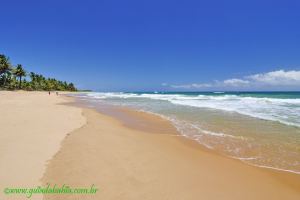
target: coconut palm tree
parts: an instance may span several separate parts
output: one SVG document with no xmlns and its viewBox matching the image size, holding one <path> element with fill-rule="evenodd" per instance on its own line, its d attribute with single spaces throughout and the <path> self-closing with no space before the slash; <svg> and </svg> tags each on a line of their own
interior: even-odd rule
<svg viewBox="0 0 300 200">
<path fill-rule="evenodd" d="M 9 58 L 2 54 L 0 54 L 0 75 L 1 75 L 5 73 L 10 69 L 10 65 Z"/>
<path fill-rule="evenodd" d="M 14 75 L 19 78 L 19 89 L 21 89 L 22 77 L 26 76 L 26 72 L 23 68 L 21 64 L 18 64 L 14 72 Z"/>
<path fill-rule="evenodd" d="M 6 84 L 7 77 L 7 73 L 11 70 L 11 65 L 9 61 L 9 58 L 2 54 L 0 54 L 0 76 L 4 77 L 3 78 L 3 86 L 7 85 Z"/>
<path fill-rule="evenodd" d="M 76 91 L 76 89 L 73 83 L 69 83 L 68 85 L 68 89 L 66 90 L 72 91 Z"/>
<path fill-rule="evenodd" d="M 28 81 L 25 80 L 23 82 L 21 78 L 26 76 L 26 72 L 23 68 L 21 64 L 18 64 L 15 69 L 12 66 L 10 62 L 8 57 L 3 54 L 0 54 L 0 88 L 2 89 L 6 89 L 13 90 L 17 88 L 21 89 L 22 88 L 26 90 L 62 90 L 77 91 L 77 90 L 73 83 L 69 83 L 65 81 L 61 81 L 54 78 L 47 78 L 40 74 L 35 73 L 33 72 L 29 73 L 30 79 L 32 80 Z"/>
</svg>

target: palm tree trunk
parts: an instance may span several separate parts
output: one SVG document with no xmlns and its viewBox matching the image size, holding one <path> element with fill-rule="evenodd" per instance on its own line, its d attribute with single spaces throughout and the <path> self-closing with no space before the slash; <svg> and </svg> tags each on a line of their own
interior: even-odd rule
<svg viewBox="0 0 300 200">
<path fill-rule="evenodd" d="M 7 78 L 6 74 L 4 74 L 4 81 L 3 86 L 5 89 Z"/>
<path fill-rule="evenodd" d="M 19 89 L 21 89 L 21 80 L 22 76 L 20 76 L 19 79 Z"/>
</svg>

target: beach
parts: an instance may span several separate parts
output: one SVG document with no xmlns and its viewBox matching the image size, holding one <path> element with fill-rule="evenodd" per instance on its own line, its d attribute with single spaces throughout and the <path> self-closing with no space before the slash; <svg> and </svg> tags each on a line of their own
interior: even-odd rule
<svg viewBox="0 0 300 200">
<path fill-rule="evenodd" d="M 89 187 L 93 185 L 99 190 L 94 194 L 56 194 L 32 195 L 32 199 L 163 199 L 231 199 L 300 199 L 300 178 L 298 174 L 261 168 L 248 165 L 240 161 L 219 154 L 202 146 L 197 142 L 181 136 L 178 131 L 168 120 L 152 114 L 126 109 L 115 110 L 112 116 L 84 106 L 74 105 L 74 98 L 62 96 L 49 95 L 45 92 L 0 92 L 0 110 L 1 144 L 0 187 L 2 191 L 6 187 L 34 187 L 38 185 L 54 184 L 59 185 L 67 184 L 71 187 Z M 0 199 L 24 199 L 23 195 L 5 195 L 1 192 Z"/>
<path fill-rule="evenodd" d="M 0 164 L 0 189 L 1 187 L 0 199 L 24 199 L 24 195 L 5 195 L 3 191 L 6 187 L 16 188 L 20 187 L 33 188 L 41 185 L 41 179 L 46 168 L 46 165 L 60 148 L 60 144 L 67 134 L 84 125 L 86 120 L 82 115 L 81 109 L 73 107 L 68 107 L 61 104 L 68 102 L 67 101 L 54 95 L 54 92 L 49 97 L 48 92 L 8 92 L 0 91 L 0 108 L 1 112 L 0 119 L 0 155 L 1 159 Z M 38 194 L 31 197 L 33 199 L 42 199 L 42 195 Z"/>
</svg>

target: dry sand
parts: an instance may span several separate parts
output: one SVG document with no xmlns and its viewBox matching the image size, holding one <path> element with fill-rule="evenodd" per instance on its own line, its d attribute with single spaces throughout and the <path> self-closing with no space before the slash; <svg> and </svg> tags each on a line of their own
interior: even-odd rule
<svg viewBox="0 0 300 200">
<path fill-rule="evenodd" d="M 182 200 L 203 199 L 207 200 L 264 199 L 278 199 L 283 200 L 300 199 L 300 176 L 295 174 L 273 171 L 249 166 L 238 161 L 218 155 L 203 148 L 197 143 L 178 136 L 175 129 L 166 121 L 156 116 L 143 113 L 125 110 L 115 118 L 100 113 L 90 109 L 61 105 L 61 103 L 70 102 L 71 98 L 50 97 L 44 93 L 6 92 L 0 92 L 0 143 L 0 189 L 9 186 L 19 186 L 32 187 L 41 184 L 39 180 L 43 175 L 42 184 L 60 185 L 66 184 L 74 188 L 90 187 L 93 183 L 99 191 L 93 195 L 66 194 L 52 195 L 44 195 L 44 199 L 86 199 L 125 200 L 159 200 L 163 199 Z M 1 193 L 0 199 L 18 199 L 16 195 L 9 198 Z M 42 195 L 34 195 L 31 199 L 40 199 Z M 46 162 L 47 167 L 43 176 Z M 19 199 L 25 199 L 22 195 Z"/>
<path fill-rule="evenodd" d="M 24 196 L 16 195 L 4 195 L 3 190 L 7 187 L 36 187 L 42 184 L 40 182 L 46 167 L 46 162 L 51 159 L 54 154 L 59 150 L 60 145 L 66 134 L 80 127 L 85 123 L 85 119 L 82 115 L 80 108 L 65 106 L 59 104 L 67 101 L 52 94 L 50 96 L 45 92 L 7 92 L 1 91 L 0 94 L 0 180 L 0 199 L 25 199 Z M 42 199 L 42 195 L 35 195 L 31 199 Z"/>
</svg>

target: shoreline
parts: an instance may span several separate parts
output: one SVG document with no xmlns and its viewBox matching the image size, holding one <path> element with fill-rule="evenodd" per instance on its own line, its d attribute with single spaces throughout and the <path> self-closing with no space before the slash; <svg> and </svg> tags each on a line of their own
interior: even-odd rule
<svg viewBox="0 0 300 200">
<path fill-rule="evenodd" d="M 73 132 L 63 141 L 61 150 L 57 153 L 49 164 L 43 180 L 44 184 L 48 182 L 58 182 L 62 179 L 67 181 L 72 185 L 80 184 L 87 185 L 88 179 L 94 184 L 101 188 L 97 198 L 119 199 L 121 194 L 123 199 L 136 199 L 140 198 L 149 199 L 157 198 L 166 192 L 152 185 L 140 188 L 131 179 L 138 179 L 141 184 L 146 180 L 156 178 L 158 184 L 168 184 L 177 189 L 173 191 L 173 198 L 178 197 L 196 199 L 203 195 L 210 199 L 219 199 L 216 197 L 222 193 L 228 194 L 221 199 L 254 199 L 263 199 L 267 198 L 278 199 L 297 199 L 300 195 L 300 175 L 252 166 L 235 159 L 223 156 L 201 146 L 195 141 L 182 137 L 172 137 L 179 133 L 173 132 L 169 134 L 160 133 L 160 129 L 170 131 L 169 123 L 164 119 L 163 125 L 160 117 L 128 109 L 131 115 L 146 121 L 151 121 L 151 127 L 158 123 L 161 127 L 155 130 L 137 126 L 136 128 L 127 125 L 119 119 L 100 112 L 94 109 L 81 107 L 88 123 L 78 130 Z M 157 165 L 169 170 L 167 178 L 173 177 L 180 180 L 177 184 L 175 180 L 166 183 L 160 176 L 164 177 L 165 170 L 156 169 Z M 89 173 L 87 180 L 80 180 L 80 174 L 73 174 L 82 170 Z M 191 190 L 184 187 L 192 183 L 200 186 L 206 189 Z M 62 170 L 66 163 L 74 167 L 68 174 L 74 177 L 69 176 Z M 212 191 L 214 184 L 220 184 L 225 187 L 220 191 Z M 201 178 L 205 177 L 216 181 L 207 186 Z M 82 167 L 74 155 L 80 156 L 80 161 L 87 160 Z M 148 146 L 150 152 L 160 150 L 152 155 L 145 151 L 144 146 Z M 224 186 L 233 185 L 238 190 L 237 194 L 229 187 Z M 120 142 L 116 146 L 110 137 L 114 137 Z M 59 197 L 44 196 L 45 199 L 60 199 Z M 183 171 L 176 165 L 182 165 L 189 170 Z M 123 181 L 130 185 L 122 187 L 118 184 Z M 131 143 L 136 140 L 140 141 L 131 146 L 123 143 Z M 159 159 L 163 154 L 169 163 Z M 178 192 L 180 184 L 186 192 Z M 151 170 L 146 173 L 135 173 L 144 170 Z M 88 153 L 80 151 L 80 149 L 87 149 Z M 153 157 L 155 163 L 148 163 Z M 157 193 L 151 194 L 154 187 Z M 71 195 L 64 199 L 73 199 Z M 120 152 L 120 148 L 128 153 Z M 92 177 L 93 172 L 98 177 Z M 154 174 L 159 173 L 159 178 Z M 141 195 L 140 190 L 146 195 Z M 110 140 L 106 143 L 102 140 Z M 103 145 L 107 148 L 99 148 Z M 145 166 L 140 163 L 147 163 Z M 115 150 L 120 154 L 115 154 Z M 195 179 L 198 175 L 200 179 Z M 256 191 L 254 195 L 251 191 Z"/>
<path fill-rule="evenodd" d="M 264 169 L 271 170 L 277 172 L 291 173 L 292 174 L 300 175 L 300 172 L 273 167 L 260 165 L 253 164 L 245 162 L 244 162 L 242 158 L 234 157 L 224 154 L 220 153 L 222 152 L 217 152 L 214 150 L 209 148 L 193 139 L 189 138 L 188 137 L 181 134 L 180 131 L 176 130 L 177 133 L 175 134 L 179 137 L 182 137 L 186 139 L 191 140 L 195 142 L 199 145 L 200 145 L 202 150 L 208 151 L 210 152 L 218 155 L 227 157 L 232 159 L 237 160 L 247 165 Z M 147 111 L 141 110 L 135 110 L 131 108 L 123 106 L 125 107 L 123 108 L 120 107 L 119 110 L 121 112 L 131 112 L 144 113 L 147 115 L 153 115 L 163 119 L 164 120 L 169 121 L 166 123 L 170 123 L 174 128 L 176 128 L 174 124 L 166 117 L 162 115 L 155 113 Z M 128 127 L 136 128 L 137 127 L 129 126 Z M 111 115 L 109 116 L 113 116 L 113 117 L 115 116 Z M 118 120 L 122 121 L 121 119 Z"/>
<path fill-rule="evenodd" d="M 131 120 L 125 119 L 129 117 L 141 118 L 145 118 L 145 116 L 153 116 L 163 122 L 170 124 L 173 128 L 173 131 L 170 127 L 169 131 L 173 132 L 172 135 L 184 138 L 185 139 L 190 140 L 198 145 L 201 150 L 205 151 L 221 156 L 235 160 L 252 167 L 259 168 L 263 170 L 270 171 L 276 173 L 288 173 L 298 175 L 300 178 L 300 173 L 295 171 L 282 169 L 273 167 L 256 165 L 245 162 L 242 159 L 226 155 L 209 148 L 193 139 L 187 137 L 181 134 L 179 130 L 175 126 L 168 118 L 160 114 L 155 113 L 148 111 L 142 110 L 138 110 L 126 106 L 122 106 L 110 105 L 109 104 L 105 105 L 100 109 L 96 107 L 89 108 L 89 103 L 84 102 L 80 102 L 77 97 L 71 96 L 65 96 L 74 99 L 73 103 L 71 105 L 78 107 L 85 108 L 93 109 L 102 114 L 107 115 L 116 119 L 122 122 L 126 127 L 139 130 L 153 132 L 151 125 L 147 127 L 141 127 L 137 124 L 133 124 Z M 161 131 L 160 129 L 155 131 Z M 119 113 L 124 113 L 123 115 Z M 135 118 L 135 123 L 137 122 Z"/>
<path fill-rule="evenodd" d="M 170 124 L 173 128 L 168 127 L 168 130 L 159 130 L 164 131 L 174 132 L 171 134 L 175 134 L 179 137 L 182 137 L 186 139 L 191 140 L 197 143 L 203 151 L 208 151 L 212 153 L 232 159 L 237 160 L 244 164 L 251 166 L 273 171 L 278 172 L 290 173 L 293 174 L 300 175 L 300 173 L 296 171 L 261 165 L 249 163 L 244 161 L 240 158 L 227 155 L 209 148 L 195 140 L 192 139 L 184 135 L 180 132 L 169 118 L 159 114 L 148 111 L 143 110 L 139 110 L 125 106 L 120 106 L 107 104 L 103 104 L 99 107 L 96 107 L 100 105 L 89 107 L 91 105 L 87 102 L 83 102 L 75 96 L 65 96 L 74 99 L 74 103 L 71 104 L 74 106 L 85 108 L 90 108 L 95 110 L 103 114 L 108 115 L 122 122 L 126 126 L 130 128 L 137 129 L 144 131 L 145 130 L 148 132 L 153 132 L 151 124 L 149 126 L 149 121 L 147 121 L 148 125 L 143 127 L 138 124 L 139 120 L 137 119 L 142 119 L 142 123 L 146 124 L 143 120 L 147 119 L 147 115 L 151 121 L 151 115 L 160 120 L 161 122 Z M 128 118 L 133 118 L 129 121 Z"/>
</svg>

